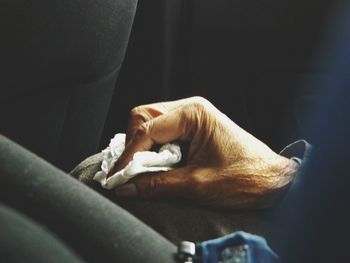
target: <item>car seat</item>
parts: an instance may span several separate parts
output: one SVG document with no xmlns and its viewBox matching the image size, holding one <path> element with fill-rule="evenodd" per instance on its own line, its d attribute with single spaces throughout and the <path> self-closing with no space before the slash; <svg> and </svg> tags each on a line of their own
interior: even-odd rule
<svg viewBox="0 0 350 263">
<path fill-rule="evenodd" d="M 50 1 L 40 0 L 31 1 L 19 0 L 0 0 L 0 30 L 1 34 L 0 49 L 0 133 L 22 145 L 62 169 L 67 171 L 84 158 L 96 152 L 109 108 L 110 101 L 114 91 L 117 77 L 125 54 L 138 0 L 110 0 L 102 1 L 84 0 L 54 0 Z"/>
</svg>

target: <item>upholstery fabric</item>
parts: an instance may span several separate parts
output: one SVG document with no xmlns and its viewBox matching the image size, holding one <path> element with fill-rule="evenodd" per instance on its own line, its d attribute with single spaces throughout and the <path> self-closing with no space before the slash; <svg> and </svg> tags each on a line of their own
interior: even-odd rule
<svg viewBox="0 0 350 263">
<path fill-rule="evenodd" d="M 7 263 L 29 262 L 44 263 L 60 263 L 65 262 L 73 263 L 83 262 L 77 256 L 49 231 L 42 226 L 37 224 L 27 217 L 10 208 L 0 204 L 0 237 L 0 258 L 2 261 L 6 259 Z"/>
<path fill-rule="evenodd" d="M 1 202 L 19 211 L 47 228 L 57 236 L 78 255 L 88 262 L 121 262 L 125 263 L 132 262 L 174 262 L 173 256 L 177 250 L 173 244 L 124 210 L 42 159 L 4 137 L 0 135 L 0 198 Z"/>
<path fill-rule="evenodd" d="M 120 67 L 124 57 L 135 12 L 137 0 L 108 0 L 104 1 L 60 0 L 49 1 L 41 0 L 30 1 L 18 0 L 0 0 L 0 30 L 1 34 L 0 49 L 0 120 L 0 132 L 64 169 L 69 169 L 85 157 L 96 151 L 97 149 Z"/>
</svg>

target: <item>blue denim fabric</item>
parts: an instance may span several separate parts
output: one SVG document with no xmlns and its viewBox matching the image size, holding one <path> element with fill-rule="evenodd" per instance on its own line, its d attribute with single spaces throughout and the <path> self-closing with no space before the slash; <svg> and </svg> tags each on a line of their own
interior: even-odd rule
<svg viewBox="0 0 350 263">
<path fill-rule="evenodd" d="M 253 235 L 242 231 L 238 231 L 226 236 L 211 240 L 200 243 L 198 247 L 201 252 L 202 259 L 203 263 L 265 263 L 274 263 L 281 262 L 280 258 L 274 253 L 268 245 L 265 239 L 259 236 Z"/>
</svg>

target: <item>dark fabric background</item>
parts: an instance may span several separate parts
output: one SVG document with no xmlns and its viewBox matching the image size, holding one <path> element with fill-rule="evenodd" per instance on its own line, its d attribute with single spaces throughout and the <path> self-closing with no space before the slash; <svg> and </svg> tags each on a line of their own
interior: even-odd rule
<svg viewBox="0 0 350 263">
<path fill-rule="evenodd" d="M 101 146 L 105 147 L 114 132 L 125 130 L 129 110 L 136 105 L 167 99 L 172 99 L 194 95 L 200 95 L 207 98 L 239 124 L 278 151 L 295 139 L 308 136 L 303 128 L 303 114 L 315 100 L 314 96 L 319 93 L 316 87 L 305 85 L 305 79 L 318 77 L 322 78 L 322 65 L 310 63 L 324 28 L 324 25 L 332 4 L 332 0 L 287 0 L 283 1 L 269 0 L 258 1 L 254 0 L 221 0 L 217 1 L 201 0 L 188 0 L 184 1 L 172 0 L 144 0 L 139 3 L 125 62 L 121 71 Z"/>
<path fill-rule="evenodd" d="M 83 159 L 97 151 L 116 81 L 125 53 L 136 8 L 137 0 L 109 0 L 101 2 L 76 0 L 72 1 L 53 1 L 37 0 L 28 2 L 23 0 L 0 0 L 0 132 L 49 161 L 68 171 Z"/>
</svg>

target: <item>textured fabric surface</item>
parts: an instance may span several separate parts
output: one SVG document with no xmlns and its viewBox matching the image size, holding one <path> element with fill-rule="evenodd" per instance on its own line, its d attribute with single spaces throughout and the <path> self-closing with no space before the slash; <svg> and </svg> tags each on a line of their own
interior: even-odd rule
<svg viewBox="0 0 350 263">
<path fill-rule="evenodd" d="M 84 259 L 90 262 L 153 262 L 157 259 L 161 262 L 173 262 L 173 255 L 176 250 L 174 245 L 127 212 L 63 172 L 4 137 L 0 135 L 0 201 L 20 211 L 33 219 L 48 228 Z"/>
<path fill-rule="evenodd" d="M 62 84 L 73 83 L 87 83 L 96 81 L 118 67 L 123 60 L 137 1 L 133 0 L 108 0 L 101 2 L 90 0 L 85 1 L 79 0 L 55 0 L 48 2 L 44 0 L 37 0 L 29 2 L 22 0 L 13 1 L 9 0 L 1 0 L 0 19 L 0 26 L 2 34 L 1 49 L 1 68 L 7 71 L 2 73 L 2 84 L 8 84 L 12 86 L 12 94 L 27 90 L 29 86 L 22 86 L 17 84 L 30 85 L 34 81 L 38 84 L 54 84 L 58 82 Z M 40 90 L 40 86 L 35 87 Z"/>
<path fill-rule="evenodd" d="M 63 263 L 61 262 L 73 263 L 84 262 L 79 258 L 47 229 L 37 224 L 27 217 L 5 206 L 0 203 L 0 261 L 8 263 L 30 262 L 37 263 Z"/>
<path fill-rule="evenodd" d="M 37 0 L 29 2 L 24 0 L 0 0 L 0 30 L 1 34 L 0 49 L 0 92 L 0 132 L 63 169 L 70 170 L 82 159 L 96 152 L 114 91 L 116 79 L 124 57 L 138 0 L 107 0 L 102 2 L 75 0 L 55 0 L 51 1 Z"/>
</svg>

